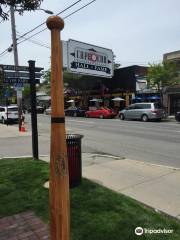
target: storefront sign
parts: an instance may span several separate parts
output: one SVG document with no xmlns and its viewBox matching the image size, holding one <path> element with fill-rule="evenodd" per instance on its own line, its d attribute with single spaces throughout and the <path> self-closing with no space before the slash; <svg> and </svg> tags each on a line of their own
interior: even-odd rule
<svg viewBox="0 0 180 240">
<path fill-rule="evenodd" d="M 113 54 L 112 50 L 80 42 L 73 40 L 70 39 L 67 44 L 67 48 L 68 54 L 67 53 L 68 69 L 69 71 L 75 73 L 87 75 L 98 76 L 102 77 L 111 78 L 113 75 Z"/>
</svg>

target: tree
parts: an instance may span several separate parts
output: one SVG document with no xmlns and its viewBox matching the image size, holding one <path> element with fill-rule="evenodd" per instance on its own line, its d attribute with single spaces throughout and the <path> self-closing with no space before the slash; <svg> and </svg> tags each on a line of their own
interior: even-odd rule
<svg viewBox="0 0 180 240">
<path fill-rule="evenodd" d="M 24 86 L 23 95 L 24 98 L 28 98 L 29 100 L 30 96 L 30 88 L 29 84 Z"/>
<path fill-rule="evenodd" d="M 121 65 L 120 63 L 114 63 L 114 70 L 117 69 L 119 69 Z"/>
<path fill-rule="evenodd" d="M 171 62 L 164 62 L 161 64 L 150 64 L 150 66 L 148 69 L 148 73 L 147 77 L 148 85 L 150 88 L 154 88 L 159 91 L 164 87 L 175 85 L 180 83 L 180 78 L 179 76 L 177 67 L 175 63 Z"/>
<path fill-rule="evenodd" d="M 0 0 L 0 16 L 3 20 L 7 20 L 9 16 L 8 11 L 5 11 L 5 10 L 8 6 L 12 6 L 18 11 L 20 15 L 22 15 L 24 11 L 33 11 L 37 9 L 40 5 L 43 0 L 12 0 Z"/>
<path fill-rule="evenodd" d="M 65 87 L 71 85 L 69 86 L 74 86 L 74 84 L 77 88 L 78 86 L 78 81 L 75 81 L 79 79 L 79 76 L 68 72 L 64 69 L 63 73 L 63 77 L 64 85 Z M 45 71 L 43 76 L 44 80 L 40 85 L 40 89 L 44 90 L 49 96 L 50 92 L 50 77 L 51 73 L 50 69 L 46 71 Z"/>
<path fill-rule="evenodd" d="M 44 79 L 43 83 L 40 84 L 39 89 L 40 89 L 46 92 L 46 94 L 50 95 L 50 77 L 51 73 L 50 70 L 48 70 L 44 72 L 43 79 Z"/>
</svg>

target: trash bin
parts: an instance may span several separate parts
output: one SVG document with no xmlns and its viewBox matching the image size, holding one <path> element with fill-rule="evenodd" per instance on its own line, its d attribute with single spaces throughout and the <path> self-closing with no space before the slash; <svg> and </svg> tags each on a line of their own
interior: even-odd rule
<svg viewBox="0 0 180 240">
<path fill-rule="evenodd" d="M 70 188 L 77 186 L 81 183 L 82 175 L 82 168 L 81 149 L 81 140 L 83 136 L 78 134 L 68 134 L 66 135 L 67 149 L 68 162 L 69 172 L 69 182 Z"/>
</svg>

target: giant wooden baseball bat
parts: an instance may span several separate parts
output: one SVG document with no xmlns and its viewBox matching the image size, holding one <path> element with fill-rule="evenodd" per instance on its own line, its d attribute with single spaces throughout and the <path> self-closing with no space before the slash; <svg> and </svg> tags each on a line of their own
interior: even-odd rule
<svg viewBox="0 0 180 240">
<path fill-rule="evenodd" d="M 60 40 L 60 32 L 64 26 L 64 22 L 60 17 L 56 16 L 52 16 L 47 19 L 47 26 L 51 31 L 51 112 L 51 142 L 50 165 L 50 182 L 49 186 L 50 212 L 50 230 L 51 240 L 69 240 L 70 231 L 69 210 L 69 188 L 68 165 L 67 156 L 66 139 L 65 126 L 64 103 L 62 65 L 62 48 Z"/>
</svg>

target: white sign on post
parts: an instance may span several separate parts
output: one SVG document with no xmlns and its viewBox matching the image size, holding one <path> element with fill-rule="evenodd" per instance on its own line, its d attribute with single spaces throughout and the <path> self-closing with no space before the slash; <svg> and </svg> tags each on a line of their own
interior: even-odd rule
<svg viewBox="0 0 180 240">
<path fill-rule="evenodd" d="M 22 90 L 18 89 L 17 92 L 17 98 L 22 98 Z"/>
<path fill-rule="evenodd" d="M 64 68 L 68 68 L 68 64 L 67 55 L 68 57 L 67 53 L 68 49 L 67 51 L 67 41 L 61 41 L 62 43 L 62 54 L 63 66 Z"/>
<path fill-rule="evenodd" d="M 67 43 L 67 48 L 68 52 L 67 57 L 68 69 L 70 72 L 87 75 L 103 77 L 110 78 L 113 76 L 113 54 L 112 50 L 92 45 L 86 43 L 80 42 L 73 40 L 70 39 Z"/>
</svg>

